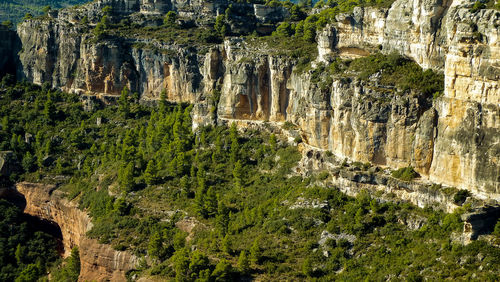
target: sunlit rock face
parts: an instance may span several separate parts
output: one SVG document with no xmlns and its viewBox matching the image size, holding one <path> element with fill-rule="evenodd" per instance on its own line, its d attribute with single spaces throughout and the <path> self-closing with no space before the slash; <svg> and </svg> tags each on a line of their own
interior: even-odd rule
<svg viewBox="0 0 500 282">
<path fill-rule="evenodd" d="M 250 120 L 278 123 L 287 121 L 298 125 L 304 141 L 315 147 L 333 152 L 338 157 L 396 168 L 412 165 L 427 180 L 469 190 L 482 197 L 500 199 L 500 109 L 500 92 L 498 84 L 500 73 L 499 35 L 500 13 L 491 9 L 470 13 L 471 4 L 464 1 L 436 0 L 397 0 L 389 9 L 357 8 L 350 14 L 338 15 L 335 22 L 318 32 L 318 57 L 314 64 L 327 63 L 338 55 L 343 58 L 357 58 L 378 51 L 388 54 L 395 52 L 410 58 L 423 67 L 445 72 L 444 95 L 436 99 L 415 93 L 400 95 L 389 94 L 375 78 L 363 82 L 353 76 L 349 78 L 328 77 L 324 73 L 319 79 L 310 72 L 297 71 L 297 59 L 274 55 L 263 46 L 252 46 L 238 37 L 199 50 L 195 47 L 161 43 L 153 40 L 115 39 L 93 43 L 89 33 L 76 23 L 85 15 L 91 20 L 99 21 L 100 8 L 112 2 L 98 1 L 74 10 L 62 10 L 49 21 L 29 20 L 18 26 L 18 34 L 22 43 L 19 72 L 27 79 L 36 83 L 48 82 L 67 91 L 100 96 L 118 95 L 125 86 L 141 95 L 142 101 L 157 100 L 164 89 L 169 101 L 194 103 L 193 127 L 220 122 Z M 168 3 L 123 1 L 115 9 L 124 13 L 141 12 L 146 15 L 171 8 L 194 19 L 199 15 L 213 18 L 224 10 L 224 2 L 173 1 Z M 271 20 L 277 12 L 248 6 L 256 21 Z"/>
</svg>

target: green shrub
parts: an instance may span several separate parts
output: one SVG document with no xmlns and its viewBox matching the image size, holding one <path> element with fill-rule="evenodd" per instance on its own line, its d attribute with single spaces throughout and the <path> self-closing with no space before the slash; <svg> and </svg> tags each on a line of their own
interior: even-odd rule
<svg viewBox="0 0 500 282">
<path fill-rule="evenodd" d="M 405 181 L 410 181 L 420 176 L 419 175 L 410 165 L 410 167 L 406 167 L 398 169 L 399 170 L 392 171 L 391 175 L 395 178 Z"/>
<path fill-rule="evenodd" d="M 492 234 L 500 238 L 500 219 L 499 219 L 496 224 L 494 228 L 494 230 Z"/>
<path fill-rule="evenodd" d="M 165 15 L 164 20 L 164 25 L 167 26 L 174 26 L 177 18 L 177 14 L 173 11 L 170 11 Z"/>
<path fill-rule="evenodd" d="M 330 173 L 327 171 L 323 171 L 318 175 L 318 179 L 321 180 L 325 180 L 329 177 Z"/>
<path fill-rule="evenodd" d="M 487 8 L 486 7 L 486 6 L 482 1 L 478 0 L 474 3 L 474 4 L 472 8 L 471 7 L 471 12 L 474 13 L 478 12 L 479 10 Z"/>
<path fill-rule="evenodd" d="M 365 80 L 377 73 L 381 73 L 381 82 L 386 85 L 392 85 L 404 92 L 411 90 L 417 91 L 425 95 L 426 97 L 437 96 L 444 92 L 444 75 L 441 73 L 437 73 L 429 69 L 424 71 L 419 65 L 414 62 L 395 53 L 385 55 L 378 53 L 369 56 L 353 60 L 349 65 L 348 69 L 352 71 L 357 72 L 360 79 Z"/>
</svg>

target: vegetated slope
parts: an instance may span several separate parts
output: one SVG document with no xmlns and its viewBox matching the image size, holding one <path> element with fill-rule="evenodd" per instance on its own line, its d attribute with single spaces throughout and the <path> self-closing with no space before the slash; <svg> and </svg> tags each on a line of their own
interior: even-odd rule
<svg viewBox="0 0 500 282">
<path fill-rule="evenodd" d="M 8 20 L 15 24 L 21 22 L 23 17 L 28 13 L 34 16 L 42 15 L 44 7 L 50 6 L 51 8 L 56 9 L 62 8 L 74 5 L 82 4 L 90 1 L 87 0 L 44 0 L 40 1 L 20 0 L 0 0 L 0 23 Z"/>
<path fill-rule="evenodd" d="M 200 279 L 225 281 L 250 277 L 267 280 L 300 279 L 310 278 L 351 280 L 369 277 L 375 279 L 467 278 L 493 281 L 499 277 L 500 254 L 498 249 L 478 240 L 465 247 L 452 241 L 452 234 L 462 230 L 459 213 L 449 214 L 404 204 L 380 203 L 363 192 L 356 198 L 347 197 L 333 187 L 320 187 L 321 180 L 329 177 L 328 171 L 305 179 L 293 174 L 292 169 L 300 158 L 297 149 L 266 133 L 247 130 L 241 135 L 234 127 L 204 127 L 195 135 L 191 130 L 190 105 L 169 105 L 163 99 L 156 109 L 136 104 L 137 96 L 124 90 L 117 106 L 99 107 L 97 101 L 85 102 L 88 111 L 84 111 L 77 96 L 24 83 L 7 86 L 5 78 L 0 95 L 2 123 L 0 150 L 14 150 L 25 169 L 11 179 L 61 183 L 68 196 L 92 214 L 94 226 L 89 235 L 120 250 L 128 249 L 143 258 L 138 269 L 129 275 L 151 276 L 190 281 Z"/>
</svg>

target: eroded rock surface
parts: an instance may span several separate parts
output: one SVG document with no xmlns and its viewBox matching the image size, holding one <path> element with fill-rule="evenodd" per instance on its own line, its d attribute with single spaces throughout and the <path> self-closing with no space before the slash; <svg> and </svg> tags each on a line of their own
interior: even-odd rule
<svg viewBox="0 0 500 282">
<path fill-rule="evenodd" d="M 356 8 L 353 13 L 340 15 L 318 35 L 318 62 L 327 62 L 335 55 L 351 58 L 367 55 L 379 50 L 384 53 L 396 52 L 413 59 L 423 67 L 444 72 L 445 80 L 444 96 L 436 99 L 413 94 L 397 95 L 375 81 L 361 81 L 355 78 L 331 77 L 331 83 L 319 83 L 310 72 L 296 72 L 297 60 L 269 53 L 263 46 L 255 47 L 240 39 L 232 38 L 204 49 L 160 42 L 111 39 L 95 43 L 78 23 L 84 14 L 94 23 L 99 19 L 100 7 L 112 2 L 95 2 L 75 11 L 63 10 L 49 21 L 29 20 L 18 26 L 18 33 L 23 45 L 20 70 L 28 80 L 38 83 L 47 81 L 67 91 L 101 96 L 116 95 L 126 86 L 146 100 L 157 99 L 164 88 L 170 101 L 194 103 L 193 126 L 243 120 L 252 120 L 278 123 L 287 121 L 297 125 L 303 140 L 312 146 L 333 152 L 337 157 L 395 168 L 413 166 L 424 178 L 434 182 L 469 190 L 480 197 L 500 200 L 500 89 L 500 55 L 499 40 L 500 12 L 486 9 L 471 13 L 468 1 L 414 0 L 397 0 L 390 9 Z M 217 1 L 201 4 L 195 1 L 189 7 L 181 2 L 170 3 L 179 13 L 214 17 L 225 4 Z M 147 15 L 156 8 L 160 12 L 170 7 L 151 8 L 144 3 L 126 2 L 114 10 L 124 14 L 137 12 Z M 274 15 L 270 10 L 268 15 L 257 7 L 246 14 L 257 18 Z"/>
</svg>

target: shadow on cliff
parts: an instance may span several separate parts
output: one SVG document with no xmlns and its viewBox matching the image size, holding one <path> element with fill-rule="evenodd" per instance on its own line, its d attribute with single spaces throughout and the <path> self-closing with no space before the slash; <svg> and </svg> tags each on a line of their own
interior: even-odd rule
<svg viewBox="0 0 500 282">
<path fill-rule="evenodd" d="M 64 253 L 64 249 L 62 232 L 60 227 L 57 223 L 24 213 L 23 217 L 26 222 L 32 227 L 34 231 L 40 231 L 50 235 L 56 240 L 57 244 L 57 251 L 61 257 Z M 24 211 L 26 207 L 27 203 L 25 197 L 14 188 L 0 188 L 0 199 L 4 199 L 10 202 L 16 206 L 20 209 Z"/>
<path fill-rule="evenodd" d="M 18 71 L 18 66 L 20 66 L 20 62 L 18 54 L 22 47 L 20 39 L 16 31 L 7 29 L 0 27 L 0 78 L 6 74 L 10 74 L 14 76 L 18 79 L 22 78 L 21 77 L 21 71 Z"/>
</svg>

